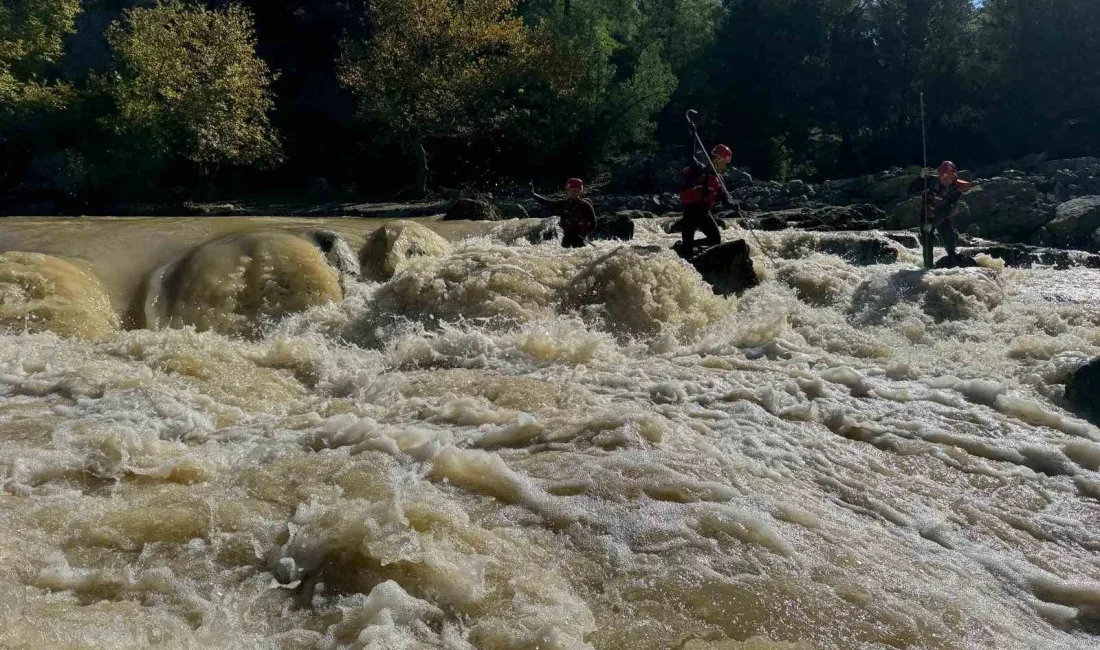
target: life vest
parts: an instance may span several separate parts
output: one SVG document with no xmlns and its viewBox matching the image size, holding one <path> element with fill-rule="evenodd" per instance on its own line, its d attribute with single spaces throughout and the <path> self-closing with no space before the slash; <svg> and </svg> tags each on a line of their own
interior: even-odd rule
<svg viewBox="0 0 1100 650">
<path fill-rule="evenodd" d="M 683 205 L 705 205 L 712 208 L 717 200 L 719 187 L 718 179 L 699 166 L 689 166 L 684 168 L 680 196 Z"/>
</svg>

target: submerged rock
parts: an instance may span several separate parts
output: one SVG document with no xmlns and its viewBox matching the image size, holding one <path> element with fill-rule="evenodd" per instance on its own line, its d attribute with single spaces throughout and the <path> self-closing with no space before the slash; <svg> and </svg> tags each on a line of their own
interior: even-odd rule
<svg viewBox="0 0 1100 650">
<path fill-rule="evenodd" d="M 1100 268 L 1100 256 L 1079 251 L 1070 251 L 1053 248 L 1034 246 L 1022 244 L 998 244 L 996 245 L 985 245 L 969 248 L 965 252 L 972 255 L 985 254 L 991 257 L 1003 260 L 1008 267 L 1019 268 L 1031 268 L 1036 265 L 1051 266 L 1062 269 L 1080 266 L 1091 268 Z"/>
<path fill-rule="evenodd" d="M 694 255 L 689 261 L 693 266 L 711 286 L 715 294 L 725 296 L 738 293 L 758 285 L 760 281 L 755 271 L 751 257 L 751 249 L 744 240 L 735 240 L 705 249 Z M 681 243 L 677 242 L 672 248 L 682 256 Z"/>
<path fill-rule="evenodd" d="M 99 339 L 119 329 L 119 320 L 107 291 L 99 278 L 79 261 L 31 252 L 10 251 L 0 253 L 0 332 L 7 333 L 51 331 L 63 337 L 77 337 L 92 340 Z"/>
<path fill-rule="evenodd" d="M 635 226 L 633 221 L 628 214 L 623 213 L 619 213 L 603 217 L 598 217 L 596 229 L 590 235 L 589 239 L 594 240 L 612 240 L 629 241 L 634 238 L 635 230 Z"/>
<path fill-rule="evenodd" d="M 1097 358 L 1079 369 L 1067 385 L 1065 395 L 1066 400 L 1074 407 L 1077 412 L 1094 422 L 1100 424 L 1100 358 Z"/>
<path fill-rule="evenodd" d="M 880 239 L 824 239 L 818 243 L 817 250 L 824 253 L 842 257 L 850 263 L 861 266 L 896 263 L 898 259 L 898 251 L 888 241 Z"/>
<path fill-rule="evenodd" d="M 528 211 L 521 203 L 502 203 L 495 206 L 497 212 L 502 219 L 526 219 L 531 217 Z"/>
<path fill-rule="evenodd" d="M 885 236 L 891 240 L 896 242 L 908 249 L 920 249 L 921 245 L 919 237 L 915 234 L 909 233 L 885 233 Z"/>
<path fill-rule="evenodd" d="M 962 254 L 957 254 L 953 256 L 944 256 L 935 262 L 934 267 L 936 269 L 967 268 L 978 268 L 980 265 L 974 256 Z"/>
<path fill-rule="evenodd" d="M 664 232 L 671 234 L 681 233 L 683 230 L 683 218 L 679 218 L 664 226 Z M 725 218 L 721 216 L 715 216 L 714 218 L 720 229 L 724 230 L 729 228 L 729 224 Z M 733 213 L 724 213 L 728 215 Z"/>
<path fill-rule="evenodd" d="M 343 276 L 359 277 L 361 271 L 361 265 L 359 260 L 345 239 L 337 233 L 327 230 L 320 230 L 309 233 L 309 238 L 325 255 L 327 262 Z"/>
<path fill-rule="evenodd" d="M 452 252 L 451 244 L 443 238 L 423 225 L 414 222 L 401 220 L 386 223 L 370 235 L 360 252 L 359 259 L 363 276 L 367 279 L 378 281 L 388 280 L 411 260 L 420 257 L 444 257 Z"/>
<path fill-rule="evenodd" d="M 289 315 L 341 299 L 343 295 L 339 275 L 312 240 L 288 232 L 257 230 L 228 235 L 201 245 L 154 273 L 147 283 L 144 307 L 144 325 L 152 329 L 193 326 L 199 331 L 213 331 L 229 336 L 259 337 L 267 325 Z"/>
</svg>

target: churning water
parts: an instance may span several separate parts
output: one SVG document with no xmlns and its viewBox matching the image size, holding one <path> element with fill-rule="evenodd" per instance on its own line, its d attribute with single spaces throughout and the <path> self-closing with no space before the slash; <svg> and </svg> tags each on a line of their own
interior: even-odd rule
<svg viewBox="0 0 1100 650">
<path fill-rule="evenodd" d="M 1012 270 L 986 259 L 985 268 L 922 273 L 911 251 L 896 265 L 860 266 L 815 251 L 813 233 L 761 233 L 774 259 L 756 259 L 766 281 L 738 298 L 716 298 L 691 267 L 651 245 L 672 243 L 655 222 L 638 222 L 640 242 L 568 250 L 524 240 L 532 223 L 391 225 L 346 220 L 122 219 L 3 221 L 0 269 L 0 648 L 545 649 L 1090 648 L 1100 643 L 1100 431 L 1062 409 L 1063 384 L 1100 348 L 1100 276 L 1096 271 Z M 300 234 L 321 227 L 342 235 L 326 254 Z"/>
</svg>

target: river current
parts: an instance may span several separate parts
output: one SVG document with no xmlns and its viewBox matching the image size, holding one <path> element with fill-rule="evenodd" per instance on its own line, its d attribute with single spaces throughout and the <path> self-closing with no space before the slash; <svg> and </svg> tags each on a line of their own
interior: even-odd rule
<svg viewBox="0 0 1100 650">
<path fill-rule="evenodd" d="M 660 220 L 639 220 L 637 241 L 563 250 L 554 242 L 528 243 L 533 221 L 474 224 L 425 220 L 376 232 L 380 220 L 180 219 L 4 219 L 0 228 L 0 648 L 336 649 L 340 648 L 789 650 L 796 649 L 1100 648 L 1100 430 L 1065 410 L 1063 387 L 1074 371 L 1100 352 L 1100 271 L 1008 268 L 988 258 L 982 268 L 921 272 L 919 254 L 900 247 L 898 264 L 859 266 L 814 248 L 821 235 L 796 231 L 758 234 L 770 256 L 754 260 L 765 281 L 737 298 L 716 297 L 695 271 L 671 254 Z M 326 254 L 304 235 L 319 228 L 340 234 Z"/>
</svg>

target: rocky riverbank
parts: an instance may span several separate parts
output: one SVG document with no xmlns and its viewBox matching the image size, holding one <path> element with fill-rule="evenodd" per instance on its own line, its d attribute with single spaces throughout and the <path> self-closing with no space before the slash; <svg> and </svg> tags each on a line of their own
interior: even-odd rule
<svg viewBox="0 0 1100 650">
<path fill-rule="evenodd" d="M 965 199 L 955 220 L 965 246 L 999 257 L 1012 265 L 1048 265 L 1100 264 L 1094 255 L 1069 254 L 1070 250 L 1100 254 L 1100 158 L 1052 160 L 1039 154 L 960 173 L 976 186 Z M 758 230 L 772 231 L 790 228 L 811 231 L 883 231 L 906 247 L 916 247 L 916 239 L 904 232 L 915 227 L 923 182 L 918 167 L 890 169 L 874 175 L 812 183 L 797 179 L 787 182 L 755 181 L 747 173 L 734 169 L 727 174 L 728 185 L 742 212 L 718 211 L 719 218 Z M 470 220 L 494 220 L 552 216 L 520 189 L 473 196 L 452 192 L 437 200 L 412 203 L 365 203 L 352 201 L 301 199 L 118 205 L 107 211 L 114 215 L 233 216 L 300 216 L 402 219 L 425 217 Z M 681 207 L 676 192 L 637 193 L 639 187 L 674 187 L 676 170 L 648 168 L 625 170 L 589 193 L 601 217 L 602 238 L 630 239 L 635 218 L 676 217 Z M 16 214 L 58 214 L 75 210 L 52 204 L 8 205 L 5 212 Z M 542 232 L 552 236 L 552 226 Z"/>
</svg>

